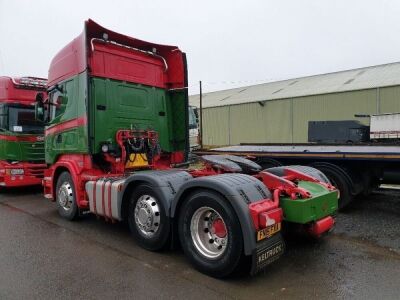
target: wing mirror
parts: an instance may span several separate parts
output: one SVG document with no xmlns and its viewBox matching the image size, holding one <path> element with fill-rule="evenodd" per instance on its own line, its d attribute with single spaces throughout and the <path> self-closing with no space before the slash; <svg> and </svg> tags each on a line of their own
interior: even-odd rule
<svg viewBox="0 0 400 300">
<path fill-rule="evenodd" d="M 45 123 L 47 122 L 47 111 L 45 107 L 45 104 L 44 93 L 39 92 L 41 93 L 37 93 L 36 97 L 35 110 L 35 119 L 40 122 Z"/>
</svg>

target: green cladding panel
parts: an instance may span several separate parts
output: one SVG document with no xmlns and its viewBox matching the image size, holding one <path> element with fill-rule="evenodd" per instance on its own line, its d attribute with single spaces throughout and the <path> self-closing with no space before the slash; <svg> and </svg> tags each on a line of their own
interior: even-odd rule
<svg viewBox="0 0 400 300">
<path fill-rule="evenodd" d="M 357 120 L 365 124 L 369 123 L 368 118 L 355 118 L 354 114 L 373 114 L 377 112 L 376 94 L 376 90 L 372 89 L 366 90 L 344 92 L 340 93 L 324 94 L 312 96 L 293 98 L 293 142 L 299 143 L 308 142 L 308 121 L 323 121 L 346 120 Z"/>
<path fill-rule="evenodd" d="M 378 88 L 341 92 L 271 100 L 214 107 L 206 107 L 203 111 L 203 142 L 206 147 L 213 146 L 235 145 L 241 143 L 306 143 L 308 139 L 308 121 L 357 120 L 364 124 L 369 125 L 369 118 L 356 118 L 354 114 L 370 114 L 400 112 L 400 86 Z"/>
<path fill-rule="evenodd" d="M 41 141 L 34 142 L 8 141 L 4 140 L 0 140 L 0 160 L 16 161 L 39 162 L 44 161 L 44 143 Z M 19 135 L 13 134 L 14 137 Z"/>
<path fill-rule="evenodd" d="M 393 113 L 400 112 L 400 86 L 390 86 L 392 87 L 388 87 L 380 88 L 378 93 L 379 97 L 379 104 L 380 108 L 379 113 Z"/>
<path fill-rule="evenodd" d="M 91 81 L 90 127 L 92 139 L 91 152 L 96 153 L 100 152 L 101 144 L 108 141 L 115 144 L 115 135 L 118 129 L 128 129 L 132 127 L 138 129 L 153 129 L 159 133 L 160 145 L 163 151 L 171 152 L 185 149 L 186 127 L 186 109 L 184 93 L 179 91 L 169 92 L 163 89 L 101 78 L 92 78 Z"/>
</svg>

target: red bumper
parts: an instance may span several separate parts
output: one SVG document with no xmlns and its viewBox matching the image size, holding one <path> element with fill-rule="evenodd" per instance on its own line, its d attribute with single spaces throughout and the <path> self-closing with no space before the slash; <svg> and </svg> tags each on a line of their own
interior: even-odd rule
<svg viewBox="0 0 400 300">
<path fill-rule="evenodd" d="M 16 187 L 37 185 L 41 185 L 44 172 L 47 164 L 43 164 L 27 163 L 21 162 L 16 164 L 12 164 L 7 162 L 2 161 L 0 164 L 0 186 L 11 187 Z M 18 170 L 18 174 L 14 174 L 15 170 Z"/>
</svg>

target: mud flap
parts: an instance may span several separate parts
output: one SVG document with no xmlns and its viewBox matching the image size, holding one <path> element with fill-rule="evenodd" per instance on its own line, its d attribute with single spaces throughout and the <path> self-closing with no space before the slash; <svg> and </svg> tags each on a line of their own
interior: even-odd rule
<svg viewBox="0 0 400 300">
<path fill-rule="evenodd" d="M 285 243 L 281 234 L 279 233 L 272 237 L 258 244 L 257 245 L 252 254 L 252 264 L 250 274 L 254 275 L 259 272 L 278 259 L 284 254 L 285 250 Z"/>
</svg>

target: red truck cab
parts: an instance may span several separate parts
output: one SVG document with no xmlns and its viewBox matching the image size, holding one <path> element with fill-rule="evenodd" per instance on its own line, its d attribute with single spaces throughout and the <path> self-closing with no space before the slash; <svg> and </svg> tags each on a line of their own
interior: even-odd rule
<svg viewBox="0 0 400 300">
<path fill-rule="evenodd" d="M 46 92 L 46 79 L 31 77 L 22 77 L 18 78 L 6 77 L 0 77 L 0 186 L 9 187 L 13 187 L 35 185 L 41 184 L 45 167 L 44 160 L 44 125 L 35 119 L 35 101 L 37 92 Z"/>
</svg>

